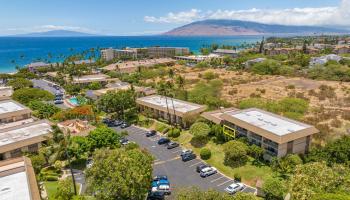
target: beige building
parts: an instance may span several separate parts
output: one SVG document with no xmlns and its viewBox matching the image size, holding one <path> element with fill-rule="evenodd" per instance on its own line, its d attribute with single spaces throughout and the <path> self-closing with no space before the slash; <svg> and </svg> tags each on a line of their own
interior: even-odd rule
<svg viewBox="0 0 350 200">
<path fill-rule="evenodd" d="M 37 121 L 7 128 L 1 129 L 0 132 L 0 160 L 4 160 L 21 156 L 23 152 L 36 152 L 40 147 L 42 142 L 46 141 L 51 135 L 52 130 L 51 129 L 51 125 L 49 121 L 45 120 Z"/>
<path fill-rule="evenodd" d="M 118 63 L 114 63 L 106 66 L 104 69 L 110 71 L 117 71 L 121 73 L 131 73 L 136 72 L 139 68 L 140 67 L 146 68 L 150 68 L 156 65 L 160 64 L 169 65 L 175 62 L 175 60 L 170 58 L 159 58 L 157 59 L 148 59 L 136 61 L 127 61 Z"/>
<path fill-rule="evenodd" d="M 88 123 L 88 121 L 83 121 L 78 119 L 74 119 L 72 120 L 67 120 L 63 122 L 58 123 L 57 125 L 64 134 L 70 134 L 73 136 L 87 136 L 89 132 L 95 129 L 96 127 L 93 126 Z"/>
<path fill-rule="evenodd" d="M 0 128 L 1 126 L 2 125 L 8 123 L 19 121 L 27 119 L 31 117 L 31 113 L 32 111 L 28 108 L 17 102 L 10 99 L 2 99 L 4 100 L 0 100 Z"/>
<path fill-rule="evenodd" d="M 4 86 L 0 86 L 0 98 L 7 97 L 8 97 L 12 96 L 13 92 L 13 88 L 11 87 Z"/>
<path fill-rule="evenodd" d="M 222 109 L 207 112 L 203 112 L 200 116 L 216 124 L 223 124 L 224 121 L 222 117 L 223 114 L 230 112 L 238 111 L 239 109 L 231 107 L 232 108 L 220 108 Z"/>
<path fill-rule="evenodd" d="M 188 126 L 183 120 L 185 116 L 198 115 L 206 109 L 205 106 L 192 103 L 168 97 L 157 95 L 153 95 L 149 96 L 143 97 L 137 99 L 136 102 L 138 106 L 141 111 L 148 112 L 153 115 L 154 118 L 161 118 L 166 120 L 170 120 L 173 123 L 180 124 L 184 126 Z"/>
<path fill-rule="evenodd" d="M 6 99 L 4 100 L 0 100 L 0 160 L 3 160 L 20 156 L 26 151 L 33 152 L 37 151 L 43 141 L 46 141 L 50 135 L 51 131 L 51 125 L 49 121 L 45 120 L 35 121 L 31 116 L 32 111 L 28 108 L 22 105 L 17 102 L 10 99 Z"/>
<path fill-rule="evenodd" d="M 189 55 L 190 53 L 189 48 L 179 47 L 149 47 L 148 50 L 148 56 L 151 58 L 160 58 L 169 57 L 171 58 L 176 56 L 180 56 Z"/>
<path fill-rule="evenodd" d="M 107 60 L 105 61 L 110 61 L 116 58 L 126 58 L 139 59 L 144 58 L 148 56 L 148 49 L 146 48 L 131 48 L 121 49 L 117 49 L 107 48 L 109 49 L 105 49 L 101 50 L 101 55 L 102 59 Z"/>
<path fill-rule="evenodd" d="M 31 162 L 29 158 L 25 157 L 18 157 L 20 158 L 6 160 L 0 162 L 0 200 L 41 200 L 40 194 L 37 183 L 34 170 Z"/>
<path fill-rule="evenodd" d="M 221 117 L 224 121 L 224 131 L 227 136 L 232 137 L 247 137 L 250 143 L 262 147 L 265 151 L 264 158 L 270 161 L 272 157 L 282 157 L 290 153 L 299 154 L 303 154 L 308 152 L 311 140 L 311 136 L 319 132 L 315 127 L 293 120 L 268 112 L 255 108 L 242 110 L 229 112 L 224 113 Z"/>
<path fill-rule="evenodd" d="M 112 81 L 116 81 L 120 80 L 116 78 L 111 78 L 107 75 L 103 74 L 92 74 L 94 75 L 89 75 L 77 76 L 73 77 L 73 79 L 72 83 L 75 84 L 89 84 L 95 82 L 103 83 L 107 83 Z"/>
</svg>

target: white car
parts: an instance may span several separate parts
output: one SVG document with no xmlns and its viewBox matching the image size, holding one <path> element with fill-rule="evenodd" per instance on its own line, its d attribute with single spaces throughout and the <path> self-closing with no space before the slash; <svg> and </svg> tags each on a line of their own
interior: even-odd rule
<svg viewBox="0 0 350 200">
<path fill-rule="evenodd" d="M 234 183 L 230 185 L 224 190 L 230 194 L 234 194 L 238 192 L 243 190 L 246 186 L 242 183 Z"/>
<path fill-rule="evenodd" d="M 189 149 L 183 149 L 181 152 L 180 156 L 182 156 L 186 154 L 190 154 L 194 152 L 193 151 Z"/>
<path fill-rule="evenodd" d="M 212 175 L 217 173 L 217 169 L 214 167 L 208 167 L 203 169 L 202 169 L 200 173 L 200 176 L 204 178 Z"/>
</svg>

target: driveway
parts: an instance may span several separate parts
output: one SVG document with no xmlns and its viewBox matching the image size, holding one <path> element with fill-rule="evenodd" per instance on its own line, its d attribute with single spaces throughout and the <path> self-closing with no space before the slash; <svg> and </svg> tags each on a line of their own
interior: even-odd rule
<svg viewBox="0 0 350 200">
<path fill-rule="evenodd" d="M 183 162 L 179 156 L 182 149 L 181 147 L 169 150 L 163 145 L 158 145 L 157 142 L 161 136 L 159 135 L 147 138 L 145 134 L 147 130 L 136 126 L 132 126 L 125 129 L 115 128 L 115 130 L 120 131 L 128 131 L 128 135 L 127 138 L 131 141 L 133 141 L 140 145 L 140 147 L 147 149 L 155 158 L 154 164 L 153 165 L 154 175 L 167 175 L 171 184 L 173 191 L 175 188 L 182 187 L 194 186 L 204 190 L 215 189 L 223 192 L 225 188 L 234 182 L 234 180 L 224 175 L 219 172 L 213 175 L 206 178 L 201 178 L 195 170 L 197 165 L 205 162 L 197 158 L 187 162 Z M 248 187 L 242 191 L 244 192 L 255 193 L 257 189 L 247 186 Z"/>
<path fill-rule="evenodd" d="M 54 95 L 58 92 L 57 91 L 52 85 L 56 83 L 54 83 L 46 80 L 40 79 L 32 79 L 33 87 L 42 89 L 47 91 Z M 54 102 L 53 101 L 49 101 L 49 103 L 53 104 L 58 107 L 62 109 L 68 109 L 68 107 L 63 104 L 54 104 Z M 64 94 L 65 93 L 64 89 L 61 87 L 60 92 L 61 90 Z"/>
</svg>

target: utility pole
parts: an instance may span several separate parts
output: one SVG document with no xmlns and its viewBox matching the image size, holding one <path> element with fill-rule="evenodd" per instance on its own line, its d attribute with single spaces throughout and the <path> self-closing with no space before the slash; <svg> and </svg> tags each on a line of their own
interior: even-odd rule
<svg viewBox="0 0 350 200">
<path fill-rule="evenodd" d="M 69 155 L 67 149 L 70 143 L 70 132 L 68 132 L 68 141 L 66 141 L 66 145 L 65 152 L 66 150 L 66 155 L 68 159 L 69 166 L 72 177 L 73 186 L 74 190 L 74 194 L 77 195 L 77 191 L 76 187 L 74 174 L 73 171 L 71 164 L 70 156 Z"/>
</svg>

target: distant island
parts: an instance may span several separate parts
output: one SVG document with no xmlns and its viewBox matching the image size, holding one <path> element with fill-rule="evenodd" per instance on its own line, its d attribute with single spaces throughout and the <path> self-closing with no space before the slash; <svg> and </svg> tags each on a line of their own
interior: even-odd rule
<svg viewBox="0 0 350 200">
<path fill-rule="evenodd" d="M 235 20 L 205 20 L 195 22 L 176 28 L 168 32 L 162 34 L 162 35 L 173 36 L 227 36 L 250 35 L 275 34 L 341 34 L 346 34 L 350 33 L 350 31 L 342 29 L 326 27 L 306 26 L 298 26 L 276 25 L 272 25 L 254 22 Z"/>
<path fill-rule="evenodd" d="M 23 34 L 13 35 L 10 37 L 88 37 L 97 36 L 97 35 L 86 33 L 73 31 L 65 30 L 52 30 L 54 31 L 39 32 Z"/>
</svg>

